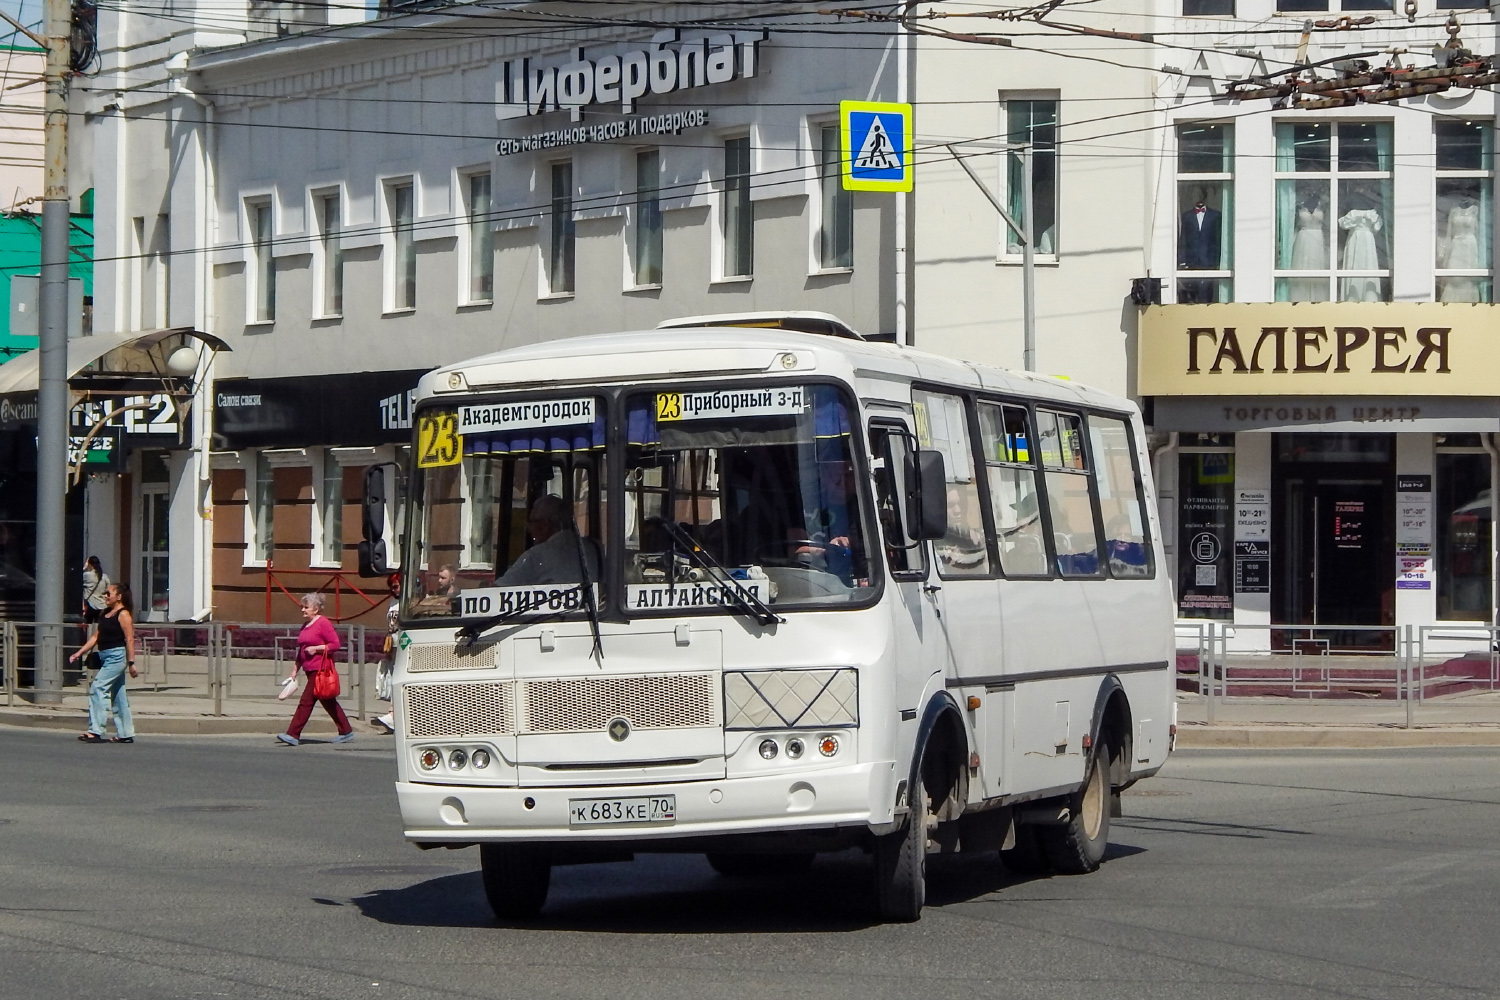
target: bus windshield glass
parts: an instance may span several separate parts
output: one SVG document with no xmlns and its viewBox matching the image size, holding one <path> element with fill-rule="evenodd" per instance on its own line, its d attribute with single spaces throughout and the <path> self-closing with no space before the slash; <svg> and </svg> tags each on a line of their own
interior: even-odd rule
<svg viewBox="0 0 1500 1000">
<path fill-rule="evenodd" d="M 606 516 L 604 399 L 591 397 L 461 405 L 454 409 L 423 411 L 418 417 L 418 443 L 413 495 L 414 545 L 405 575 L 404 615 L 405 619 L 484 618 L 510 611 L 546 613 L 587 610 L 581 583 L 587 575 L 595 601 L 601 600 Z"/>
<path fill-rule="evenodd" d="M 736 584 L 767 605 L 839 606 L 861 601 L 873 593 L 848 408 L 842 393 L 830 385 L 692 391 L 674 388 L 630 395 L 626 401 L 627 448 L 624 489 L 625 606 L 628 614 L 692 609 L 731 602 Z"/>
</svg>

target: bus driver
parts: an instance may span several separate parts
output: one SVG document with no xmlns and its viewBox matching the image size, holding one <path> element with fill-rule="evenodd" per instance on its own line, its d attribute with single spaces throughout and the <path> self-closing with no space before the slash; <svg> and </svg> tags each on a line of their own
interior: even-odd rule
<svg viewBox="0 0 1500 1000">
<path fill-rule="evenodd" d="M 580 583 L 580 539 L 571 522 L 571 514 L 567 502 L 553 493 L 541 497 L 533 504 L 527 520 L 527 530 L 536 543 L 516 559 L 496 581 L 496 586 L 515 586 Z M 582 542 L 590 581 L 599 581 L 599 554 L 597 542 L 591 539 Z"/>
</svg>

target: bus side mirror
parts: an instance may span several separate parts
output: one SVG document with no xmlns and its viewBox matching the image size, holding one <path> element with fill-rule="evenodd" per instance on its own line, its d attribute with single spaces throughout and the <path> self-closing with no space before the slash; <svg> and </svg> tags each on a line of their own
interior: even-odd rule
<svg viewBox="0 0 1500 1000">
<path fill-rule="evenodd" d="M 362 540 L 358 547 L 359 573 L 361 577 L 374 577 L 385 576 L 390 572 L 383 532 L 386 519 L 385 477 L 383 464 L 366 468 L 364 476 L 362 507 Z"/>
<path fill-rule="evenodd" d="M 915 454 L 915 462 L 907 468 L 908 519 L 914 537 L 920 540 L 933 540 L 945 537 L 948 527 L 946 490 L 947 478 L 942 454 L 935 450 L 918 450 Z"/>
</svg>

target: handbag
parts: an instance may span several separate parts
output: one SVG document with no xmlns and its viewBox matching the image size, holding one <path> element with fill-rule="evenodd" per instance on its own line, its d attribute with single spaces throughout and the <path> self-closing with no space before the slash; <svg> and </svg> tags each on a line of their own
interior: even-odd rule
<svg viewBox="0 0 1500 1000">
<path fill-rule="evenodd" d="M 311 684 L 314 697 L 321 700 L 339 697 L 341 689 L 339 675 L 335 665 L 330 657 L 325 656 L 323 667 L 316 671 L 311 672 Z"/>
</svg>

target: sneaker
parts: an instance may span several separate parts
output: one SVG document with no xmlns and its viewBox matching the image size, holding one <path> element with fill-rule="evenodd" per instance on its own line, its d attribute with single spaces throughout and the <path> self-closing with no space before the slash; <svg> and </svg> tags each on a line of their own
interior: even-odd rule
<svg viewBox="0 0 1500 1000">
<path fill-rule="evenodd" d="M 300 740 L 287 734 L 283 733 L 276 736 L 276 740 L 283 744 L 290 746 L 296 746 L 300 745 Z"/>
<path fill-rule="evenodd" d="M 346 733 L 340 734 L 334 737 L 331 742 L 336 743 L 346 743 L 352 741 L 356 735 L 352 730 Z"/>
<path fill-rule="evenodd" d="M 386 714 L 388 715 L 375 717 L 372 721 L 373 725 L 379 728 L 387 735 L 394 735 L 393 714 Z"/>
</svg>

